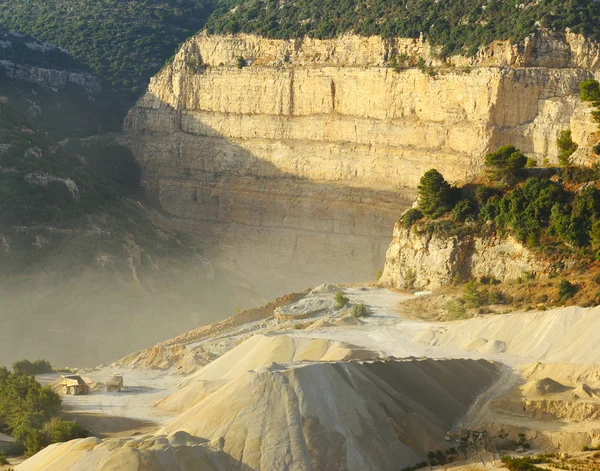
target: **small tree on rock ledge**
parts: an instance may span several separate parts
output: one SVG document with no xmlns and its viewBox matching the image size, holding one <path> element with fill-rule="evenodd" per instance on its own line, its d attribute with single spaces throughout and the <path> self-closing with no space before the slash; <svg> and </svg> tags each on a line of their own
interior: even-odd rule
<svg viewBox="0 0 600 471">
<path fill-rule="evenodd" d="M 421 178 L 418 186 L 419 194 L 419 209 L 427 216 L 434 219 L 440 216 L 451 209 L 451 205 L 452 193 L 450 184 L 444 178 L 436 169 L 429 169 Z"/>
</svg>

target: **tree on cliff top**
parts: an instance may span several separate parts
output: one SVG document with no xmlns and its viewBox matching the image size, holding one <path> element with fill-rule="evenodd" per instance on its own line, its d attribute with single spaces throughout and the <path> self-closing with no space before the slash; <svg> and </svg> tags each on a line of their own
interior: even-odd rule
<svg viewBox="0 0 600 471">
<path fill-rule="evenodd" d="M 487 154 L 485 158 L 485 165 L 489 170 L 490 178 L 504 183 L 511 184 L 515 182 L 520 170 L 524 168 L 527 162 L 527 157 L 512 145 L 500 147 L 494 152 Z"/>
<path fill-rule="evenodd" d="M 418 186 L 419 194 L 419 209 L 427 216 L 434 219 L 440 216 L 451 209 L 452 190 L 450 185 L 436 169 L 429 169 L 421 178 Z"/>
</svg>

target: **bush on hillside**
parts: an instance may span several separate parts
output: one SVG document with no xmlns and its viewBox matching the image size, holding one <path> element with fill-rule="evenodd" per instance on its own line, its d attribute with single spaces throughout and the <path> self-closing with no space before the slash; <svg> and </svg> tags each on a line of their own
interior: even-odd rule
<svg viewBox="0 0 600 471">
<path fill-rule="evenodd" d="M 579 86 L 580 92 L 580 101 L 600 102 L 600 84 L 597 80 L 593 79 L 588 79 L 581 82 Z"/>
<path fill-rule="evenodd" d="M 466 199 L 458 202 L 452 211 L 452 220 L 455 222 L 465 222 L 469 217 L 473 216 L 474 210 L 473 205 L 470 200 Z"/>
<path fill-rule="evenodd" d="M 344 295 L 343 290 L 342 292 L 341 290 L 336 292 L 335 297 L 335 309 L 339 310 L 346 306 L 349 302 L 350 301 L 348 297 Z"/>
<path fill-rule="evenodd" d="M 360 318 L 368 316 L 370 313 L 367 307 L 363 304 L 353 305 L 351 312 L 351 315 L 356 318 Z"/>
<path fill-rule="evenodd" d="M 557 144 L 559 151 L 558 159 L 559 163 L 562 167 L 566 167 L 571 164 L 570 159 L 571 155 L 577 150 L 578 146 L 572 139 L 571 132 L 568 128 L 565 130 L 561 131 L 557 140 Z"/>
<path fill-rule="evenodd" d="M 559 301 L 562 302 L 574 296 L 577 291 L 577 286 L 571 283 L 568 280 L 564 279 L 559 282 L 558 287 L 558 291 Z"/>
<path fill-rule="evenodd" d="M 416 222 L 423 217 L 423 213 L 419 209 L 411 208 L 404 212 L 401 219 L 403 226 L 408 228 L 412 226 Z"/>
</svg>

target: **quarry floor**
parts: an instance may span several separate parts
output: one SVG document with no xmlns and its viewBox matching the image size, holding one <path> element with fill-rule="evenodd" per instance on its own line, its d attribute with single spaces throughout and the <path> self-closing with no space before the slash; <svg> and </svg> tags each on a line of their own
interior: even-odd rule
<svg viewBox="0 0 600 471">
<path fill-rule="evenodd" d="M 598 362 L 590 350 L 588 362 L 570 361 L 574 356 L 569 348 L 560 344 L 560 338 L 583 335 L 589 322 L 579 317 L 595 314 L 587 311 L 564 311 L 537 313 L 518 313 L 519 318 L 511 318 L 507 315 L 481 316 L 467 321 L 433 322 L 407 319 L 399 315 L 398 305 L 414 298 L 414 294 L 405 294 L 381 288 L 359 286 L 342 288 L 352 304 L 365 304 L 371 313 L 355 325 L 331 325 L 302 328 L 271 318 L 241 325 L 220 336 L 219 341 L 231 348 L 256 334 L 284 335 L 296 338 L 326 339 L 377 352 L 380 357 L 452 359 L 460 358 L 485 359 L 501 364 L 502 372 L 495 384 L 476 401 L 467 417 L 455 427 L 468 428 L 484 424 L 550 434 L 590 432 L 600 430 L 600 420 L 596 418 L 577 419 L 580 407 L 600 407 L 600 397 L 579 398 L 575 404 L 570 394 L 575 384 L 566 392 L 548 397 L 534 395 L 526 398 L 535 405 L 549 399 L 564 403 L 561 410 L 564 418 L 551 419 L 544 410 L 527 414 L 491 405 L 500 398 L 509 399 L 518 404 L 525 399 L 519 388 L 537 376 L 522 374 L 523 369 L 538 362 L 563 365 L 544 373 L 563 381 L 578 375 L 566 372 L 564 364 L 576 364 Z M 153 407 L 160 400 L 179 390 L 179 385 L 187 378 L 173 369 L 113 367 L 85 371 L 81 374 L 101 383 L 113 372 L 123 373 L 125 387 L 121 393 L 110 393 L 100 390 L 86 396 L 63 396 L 66 417 L 75 419 L 99 437 L 129 436 L 158 430 L 178 414 Z M 336 314 L 325 308 L 313 316 L 301 318 L 303 325 L 330 318 Z M 55 381 L 59 375 L 48 375 L 37 378 L 46 383 Z M 188 342 L 187 348 L 195 348 L 207 341 Z M 523 336 L 531 343 L 521 348 L 519 336 Z M 581 376 L 600 378 L 600 371 Z M 553 337 L 543 337 L 555 329 L 558 333 Z M 572 326 L 582 331 L 565 333 Z M 517 319 L 526 319 L 522 325 Z"/>
</svg>

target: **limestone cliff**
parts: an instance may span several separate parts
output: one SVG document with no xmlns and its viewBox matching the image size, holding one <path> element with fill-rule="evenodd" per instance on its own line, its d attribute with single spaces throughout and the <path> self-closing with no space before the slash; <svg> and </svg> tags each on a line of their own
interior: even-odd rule
<svg viewBox="0 0 600 471">
<path fill-rule="evenodd" d="M 380 283 L 401 289 L 412 288 L 420 289 L 424 288 L 429 289 L 450 285 L 456 281 L 465 281 L 473 278 L 478 279 L 483 276 L 492 277 L 500 281 L 515 280 L 523 275 L 525 271 L 541 273 L 550 270 L 549 265 L 539 260 L 525 247 L 512 237 L 501 237 L 490 234 L 478 236 L 450 236 L 437 234 L 426 231 L 424 227 L 414 226 L 406 229 L 400 222 L 395 225 L 393 239 L 387 252 L 385 266 Z"/>
<path fill-rule="evenodd" d="M 571 124 L 572 117 L 585 114 L 585 105 L 578 103 L 578 85 L 598 68 L 598 46 L 571 32 L 562 37 L 541 32 L 517 46 L 499 42 L 481 50 L 475 58 L 454 57 L 439 60 L 439 50 L 423 41 L 350 36 L 327 40 L 308 39 L 274 40 L 245 35 L 229 36 L 196 35 L 185 43 L 170 64 L 151 80 L 148 90 L 126 117 L 123 141 L 130 146 L 142 167 L 144 185 L 163 208 L 199 234 L 237 256 L 231 263 L 255 273 L 275 272 L 288 290 L 324 281 L 339 282 L 371 278 L 382 261 L 392 225 L 409 200 L 422 173 L 435 166 L 449 181 L 463 180 L 479 169 L 484 153 L 509 142 L 537 160 L 557 160 L 556 135 Z M 587 143 L 596 126 L 582 125 L 576 135 Z M 406 57 L 404 68 L 392 69 L 388 65 L 393 57 Z M 433 67 L 429 72 L 412 67 L 420 57 Z"/>
</svg>

